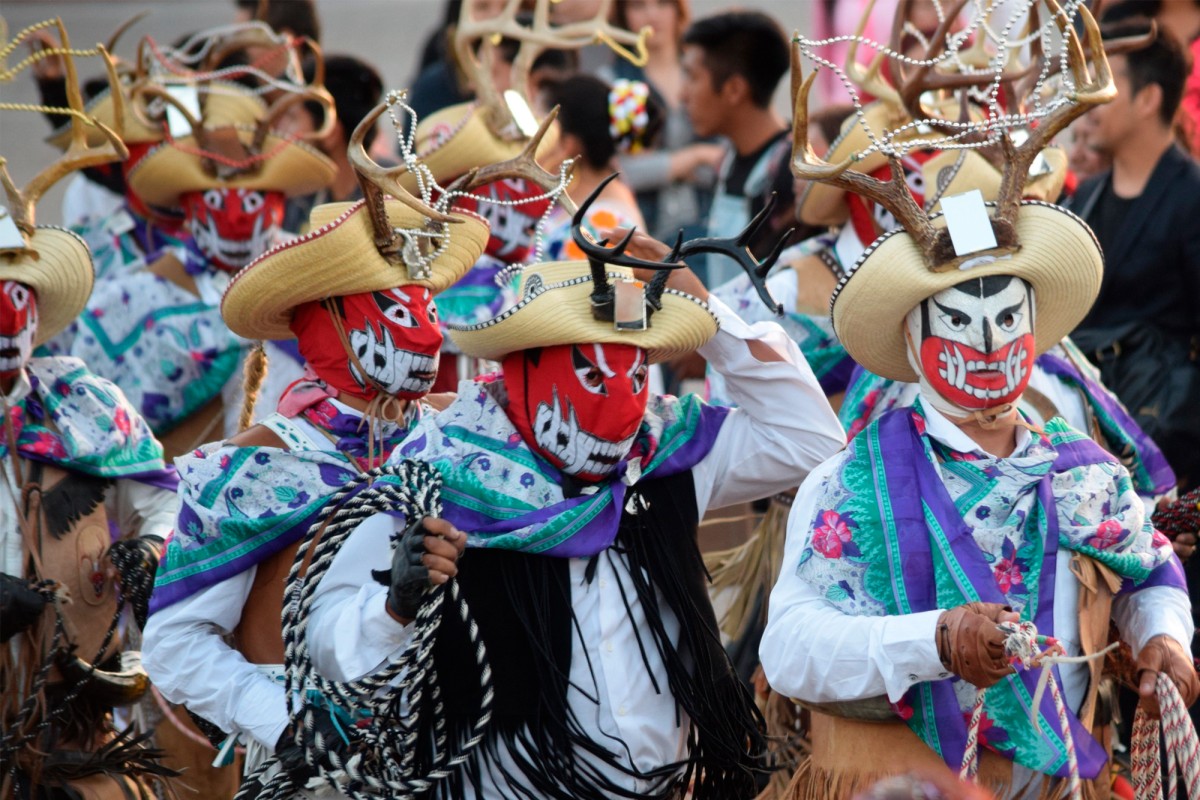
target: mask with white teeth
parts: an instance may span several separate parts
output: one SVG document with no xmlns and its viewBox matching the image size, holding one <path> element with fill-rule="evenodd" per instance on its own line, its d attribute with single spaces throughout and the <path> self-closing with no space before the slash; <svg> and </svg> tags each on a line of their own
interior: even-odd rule
<svg viewBox="0 0 1200 800">
<path fill-rule="evenodd" d="M 628 456 L 643 418 L 648 400 L 648 366 L 645 351 L 632 345 L 610 344 L 557 345 L 508 355 L 503 362 L 503 372 L 508 398 L 508 415 L 527 444 L 566 474 L 585 481 L 601 481 L 615 470 L 617 464 Z"/>
<path fill-rule="evenodd" d="M 14 280 L 0 281 L 0 377 L 11 377 L 18 374 L 31 357 L 38 318 L 36 296 L 31 288 Z"/>
<path fill-rule="evenodd" d="M 924 300 L 907 315 L 905 322 L 910 343 L 907 357 L 919 376 L 922 397 L 942 413 L 953 418 L 1014 404 L 1028 385 L 1035 356 L 1034 322 L 1034 295 L 1031 285 L 1014 276 L 991 276 L 967 280 Z"/>
<path fill-rule="evenodd" d="M 227 271 L 237 271 L 265 252 L 276 243 L 284 217 L 285 197 L 282 192 L 226 188 L 214 189 L 204 191 L 188 192 L 181 196 L 187 227 L 199 249 L 207 256 L 214 267 Z"/>
<path fill-rule="evenodd" d="M 291 329 L 297 336 L 300 351 L 310 366 L 326 383 L 344 393 L 368 400 L 381 392 L 402 399 L 418 399 L 429 392 L 436 378 L 443 337 L 438 325 L 437 312 L 430 289 L 417 285 L 407 285 L 386 291 L 367 292 L 303 304 L 294 310 Z M 349 346 L 349 353 L 343 345 L 338 322 Z"/>
</svg>

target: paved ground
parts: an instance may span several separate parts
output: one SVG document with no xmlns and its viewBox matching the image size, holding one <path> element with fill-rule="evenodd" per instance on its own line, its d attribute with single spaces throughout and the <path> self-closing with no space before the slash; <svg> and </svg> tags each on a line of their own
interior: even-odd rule
<svg viewBox="0 0 1200 800">
<path fill-rule="evenodd" d="M 182 33 L 232 21 L 234 6 L 232 0 L 107 0 L 2 0 L 0 11 L 8 25 L 10 36 L 29 24 L 57 15 L 64 19 L 73 44 L 82 48 L 107 40 L 112 31 L 125 19 L 144 10 L 152 11 L 118 46 L 119 54 L 131 56 L 138 37 L 147 33 L 168 42 Z M 402 88 L 411 79 L 418 51 L 426 36 L 440 24 L 442 0 L 317 0 L 324 30 L 323 43 L 327 53 L 347 52 L 372 61 L 383 74 L 387 88 Z M 0 112 L 0 155 L 8 159 L 9 169 L 17 181 L 26 181 L 58 152 L 42 142 L 49 127 L 41 114 Z M 761 0 L 743 5 L 773 13 L 787 31 L 806 25 L 813 0 Z M 0 85 L 0 100 L 11 102 L 38 102 L 32 78 L 25 72 L 14 83 Z M 58 223 L 62 184 L 39 205 L 39 223 Z M 694 15 L 700 16 L 731 6 L 719 0 L 693 0 Z M 782 109 L 791 105 L 783 88 L 775 99 Z M 22 50 L 11 55 L 9 64 L 17 63 L 28 51 Z M 100 71 L 85 67 L 81 71 L 85 78 Z"/>
</svg>

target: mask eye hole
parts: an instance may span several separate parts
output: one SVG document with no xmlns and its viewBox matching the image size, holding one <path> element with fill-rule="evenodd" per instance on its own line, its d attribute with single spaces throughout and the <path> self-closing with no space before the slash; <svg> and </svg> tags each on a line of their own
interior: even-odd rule
<svg viewBox="0 0 1200 800">
<path fill-rule="evenodd" d="M 431 302 L 428 307 L 427 312 L 428 319 L 432 323 L 436 323 L 438 320 L 438 313 L 436 305 Z"/>
<path fill-rule="evenodd" d="M 1011 309 L 1003 312 L 996 319 L 997 326 L 1004 332 L 1009 333 L 1015 331 L 1022 321 L 1023 315 L 1019 312 Z"/>
<path fill-rule="evenodd" d="M 646 385 L 648 374 L 648 367 L 644 364 L 637 367 L 632 378 L 632 386 L 635 394 L 640 394 L 643 389 Z"/>
<path fill-rule="evenodd" d="M 27 306 L 29 301 L 30 293 L 30 289 L 22 284 L 13 282 L 8 285 L 7 292 L 13 307 L 17 311 L 23 311 Z"/>
<path fill-rule="evenodd" d="M 410 328 L 417 327 L 418 324 L 414 316 L 409 308 L 402 304 L 397 303 L 385 310 L 384 314 L 385 318 L 395 325 Z"/>
<path fill-rule="evenodd" d="M 575 373 L 581 385 L 590 393 L 604 396 L 608 394 L 605 384 L 605 376 L 600 367 L 589 359 L 578 346 L 572 346 L 572 365 Z"/>
<path fill-rule="evenodd" d="M 252 191 L 244 194 L 242 200 L 243 210 L 248 213 L 256 213 L 262 209 L 265 202 L 261 193 Z"/>
<path fill-rule="evenodd" d="M 205 204 L 210 210 L 217 211 L 223 210 L 224 202 L 224 196 L 221 191 L 214 189 L 210 189 L 205 192 L 203 198 Z"/>
<path fill-rule="evenodd" d="M 940 321 L 953 332 L 960 332 L 964 330 L 970 322 L 970 317 L 959 312 L 946 312 L 939 315 Z"/>
</svg>

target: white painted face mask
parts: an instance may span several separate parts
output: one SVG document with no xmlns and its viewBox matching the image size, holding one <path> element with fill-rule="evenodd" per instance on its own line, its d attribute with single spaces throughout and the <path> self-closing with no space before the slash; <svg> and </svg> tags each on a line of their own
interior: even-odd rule
<svg viewBox="0 0 1200 800">
<path fill-rule="evenodd" d="M 950 417 L 957 418 L 1014 404 L 1028 384 L 1035 356 L 1035 342 L 1033 333 L 1034 297 L 1032 288 L 1021 279 L 1011 276 L 991 276 L 967 280 L 924 300 L 908 314 L 905 320 L 909 362 L 920 377 L 921 396 L 931 405 Z"/>
</svg>

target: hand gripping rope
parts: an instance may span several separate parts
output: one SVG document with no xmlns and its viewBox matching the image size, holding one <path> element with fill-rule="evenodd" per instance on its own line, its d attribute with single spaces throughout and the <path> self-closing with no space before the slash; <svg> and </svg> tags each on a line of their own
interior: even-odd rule
<svg viewBox="0 0 1200 800">
<path fill-rule="evenodd" d="M 1131 761 L 1135 794 L 1138 800 L 1159 800 L 1163 798 L 1160 746 L 1160 731 L 1166 748 L 1167 774 L 1167 798 L 1177 798 L 1178 778 L 1182 775 L 1189 800 L 1200 800 L 1200 742 L 1175 683 L 1166 675 L 1158 673 L 1155 689 L 1161 712 L 1161 721 L 1151 719 L 1140 704 L 1135 713 L 1131 747 Z"/>
<path fill-rule="evenodd" d="M 406 461 L 366 472 L 347 483 L 328 502 L 306 534 L 289 574 L 282 617 L 285 652 L 286 691 L 290 718 L 306 760 L 318 774 L 307 783 L 311 787 L 328 786 L 348 798 L 413 798 L 429 790 L 463 763 L 480 743 L 491 717 L 492 679 L 486 649 L 455 579 L 427 589 L 415 619 L 413 634 L 405 650 L 374 673 L 349 683 L 327 680 L 312 667 L 306 629 L 315 592 L 343 542 L 363 520 L 382 512 L 400 512 L 408 519 L 440 515 L 441 477 L 430 465 Z M 462 740 L 449 743 L 440 684 L 431 657 L 447 598 L 467 628 L 480 675 L 481 703 L 469 734 Z M 256 797 L 273 800 L 293 797 L 299 789 L 285 771 L 265 778 L 278 759 L 272 756 L 244 782 L 237 799 Z M 356 721 L 343 726 L 350 756 L 345 760 L 316 733 L 314 713 L 330 713 L 313 704 L 313 700 L 350 712 Z M 293 705 L 300 690 L 309 698 L 298 711 Z M 421 764 L 417 763 L 418 750 L 426 752 Z"/>
<path fill-rule="evenodd" d="M 1033 622 L 1004 623 L 998 625 L 1006 633 L 1005 654 L 1014 665 L 1027 669 L 1037 667 L 1042 668 L 1031 708 L 1031 717 L 1035 726 L 1039 725 L 1038 714 L 1043 693 L 1048 687 L 1056 710 L 1067 754 L 1069 777 L 1069 797 L 1073 800 L 1082 800 L 1082 783 L 1080 777 L 1076 750 L 1069 724 L 1066 708 L 1058 682 L 1053 679 L 1052 667 L 1058 664 L 1083 663 L 1102 657 L 1115 647 L 1116 643 L 1095 654 L 1076 657 L 1067 656 L 1060 642 L 1052 637 L 1039 635 Z M 979 689 L 970 719 L 965 750 L 959 778 L 964 781 L 972 780 L 979 768 L 978 739 L 986 689 Z M 1039 645 L 1046 645 L 1046 650 L 1040 650 Z M 1157 738 L 1154 745 L 1157 753 Z"/>
</svg>

